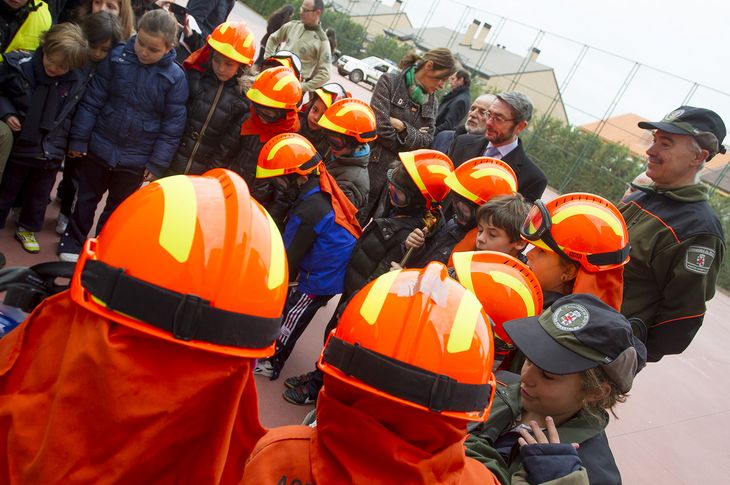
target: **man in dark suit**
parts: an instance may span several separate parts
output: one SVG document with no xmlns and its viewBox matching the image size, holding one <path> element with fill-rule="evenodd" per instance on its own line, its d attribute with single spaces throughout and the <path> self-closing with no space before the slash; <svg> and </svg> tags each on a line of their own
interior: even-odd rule
<svg viewBox="0 0 730 485">
<path fill-rule="evenodd" d="M 527 126 L 532 116 L 533 109 L 531 101 L 524 94 L 517 92 L 504 92 L 497 95 L 497 99 L 492 103 L 487 114 L 487 127 L 484 135 L 470 134 L 464 134 L 457 137 L 451 147 L 450 156 L 455 166 L 475 157 L 484 156 L 500 159 L 510 165 L 516 174 L 518 185 L 518 190 L 527 200 L 532 201 L 540 198 L 547 185 L 547 179 L 544 173 L 533 161 L 528 158 L 518 137 L 519 133 Z"/>
</svg>

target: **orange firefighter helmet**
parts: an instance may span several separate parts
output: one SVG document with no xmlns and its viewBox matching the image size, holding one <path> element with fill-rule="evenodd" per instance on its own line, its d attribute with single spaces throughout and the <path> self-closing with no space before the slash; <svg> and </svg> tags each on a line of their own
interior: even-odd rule
<svg viewBox="0 0 730 485">
<path fill-rule="evenodd" d="M 233 22 L 227 21 L 217 26 L 207 39 L 208 44 L 216 51 L 234 61 L 249 66 L 253 63 L 256 52 L 255 38 L 244 22 Z"/>
</svg>

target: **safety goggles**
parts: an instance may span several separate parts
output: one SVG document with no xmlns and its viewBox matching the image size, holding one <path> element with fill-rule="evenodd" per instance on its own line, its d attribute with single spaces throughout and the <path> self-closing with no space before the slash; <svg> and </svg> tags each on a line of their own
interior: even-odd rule
<svg viewBox="0 0 730 485">
<path fill-rule="evenodd" d="M 264 123 L 270 124 L 280 120 L 284 118 L 287 114 L 287 110 L 265 106 L 257 103 L 252 103 L 256 114 Z"/>
<path fill-rule="evenodd" d="M 330 132 L 325 133 L 325 138 L 328 144 L 333 150 L 338 151 L 342 150 L 348 146 L 347 140 L 345 136 Z"/>
<path fill-rule="evenodd" d="M 610 252 L 589 254 L 574 252 L 566 253 L 558 244 L 553 237 L 551 232 L 552 224 L 552 219 L 548 209 L 542 201 L 538 199 L 534 203 L 527 216 L 520 230 L 521 236 L 529 242 L 535 242 L 540 241 L 551 250 L 566 260 L 578 262 L 586 269 L 593 272 L 600 271 L 607 266 L 618 265 L 624 262 L 629 254 L 630 244 L 619 250 Z"/>
</svg>

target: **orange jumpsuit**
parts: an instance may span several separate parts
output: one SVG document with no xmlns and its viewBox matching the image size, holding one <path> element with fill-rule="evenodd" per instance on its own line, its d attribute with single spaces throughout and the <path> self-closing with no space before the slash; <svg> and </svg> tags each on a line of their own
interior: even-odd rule
<svg viewBox="0 0 730 485">
<path fill-rule="evenodd" d="M 192 483 L 199 484 L 236 483 L 241 479 L 245 460 L 264 431 L 258 419 L 257 396 L 249 359 L 222 355 L 164 341 L 115 323 L 86 310 L 72 301 L 67 291 L 44 301 L 24 323 L 0 341 L 0 483 L 48 484 L 61 483 Z"/>
<path fill-rule="evenodd" d="M 325 376 L 325 386 L 319 394 L 317 405 L 317 427 L 289 426 L 270 430 L 257 444 L 250 457 L 244 473 L 243 484 L 271 485 L 299 483 L 303 485 L 324 484 L 373 484 L 385 483 L 432 484 L 500 484 L 485 466 L 466 456 L 463 444 L 466 430 L 463 422 L 393 402 Z"/>
</svg>

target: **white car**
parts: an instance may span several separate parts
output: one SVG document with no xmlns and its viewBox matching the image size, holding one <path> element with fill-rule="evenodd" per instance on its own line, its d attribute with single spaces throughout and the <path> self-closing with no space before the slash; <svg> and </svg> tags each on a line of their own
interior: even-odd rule
<svg viewBox="0 0 730 485">
<path fill-rule="evenodd" d="M 357 83 L 364 82 L 374 87 L 382 73 L 399 72 L 398 67 L 391 61 L 374 56 L 367 57 L 363 59 L 357 59 L 347 55 L 343 55 L 337 60 L 336 64 L 338 71 L 341 75 L 346 76 L 353 82 Z"/>
</svg>

